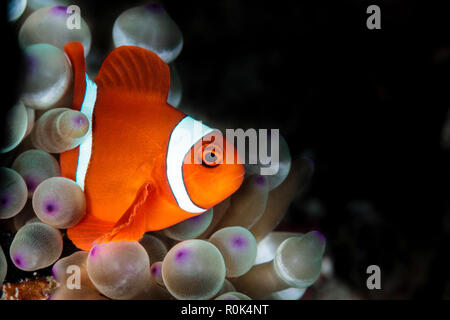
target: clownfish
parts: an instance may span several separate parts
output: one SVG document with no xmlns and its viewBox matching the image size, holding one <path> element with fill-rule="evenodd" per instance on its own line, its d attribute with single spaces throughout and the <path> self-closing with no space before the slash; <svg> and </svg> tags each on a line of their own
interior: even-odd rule
<svg viewBox="0 0 450 320">
<path fill-rule="evenodd" d="M 86 214 L 80 222 L 67 230 L 68 238 L 81 250 L 90 250 L 95 244 L 113 241 L 138 241 L 145 232 L 163 229 L 204 212 L 233 194 L 241 185 L 244 175 L 244 168 L 234 145 L 225 139 L 221 133 L 188 116 L 167 103 L 170 77 L 168 65 L 160 59 L 158 55 L 146 49 L 133 46 L 122 46 L 113 50 L 104 61 L 96 78 L 92 81 L 87 77 L 83 45 L 79 42 L 70 42 L 65 45 L 64 49 L 72 65 L 74 77 L 74 87 L 72 108 L 81 112 L 90 120 L 91 126 L 84 141 L 77 148 L 61 153 L 60 158 L 62 176 L 75 180 L 85 193 L 86 201 Z M 233 163 L 225 162 L 225 155 L 228 151 L 232 153 Z"/>
</svg>

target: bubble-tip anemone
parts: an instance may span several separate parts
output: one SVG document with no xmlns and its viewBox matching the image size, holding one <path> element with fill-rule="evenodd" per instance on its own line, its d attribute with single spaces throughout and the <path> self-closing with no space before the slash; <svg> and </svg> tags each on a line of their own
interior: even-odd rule
<svg viewBox="0 0 450 320">
<path fill-rule="evenodd" d="M 237 292 L 227 292 L 215 298 L 215 300 L 251 300 L 251 298 L 244 294 Z"/>
<path fill-rule="evenodd" d="M 45 180 L 37 187 L 32 199 L 33 209 L 40 220 L 56 228 L 64 229 L 69 228 L 77 224 L 84 217 L 86 206 L 84 192 L 75 182 L 69 179 L 61 177 L 52 177 Z"/>
<path fill-rule="evenodd" d="M 171 62 L 178 56 L 182 49 L 183 45 L 183 37 L 179 28 L 160 4 L 150 3 L 149 4 L 128 9 L 119 15 L 114 24 L 113 31 L 113 38 L 115 46 L 131 45 L 143 47 L 156 53 L 167 63 Z"/>
<path fill-rule="evenodd" d="M 15 266 L 24 271 L 33 271 L 47 267 L 54 263 L 61 256 L 63 245 L 62 236 L 60 232 L 56 229 L 43 223 L 37 222 L 33 222 L 24 225 L 16 234 L 10 246 L 10 256 Z"/>
<path fill-rule="evenodd" d="M 172 239 L 181 241 L 191 239 L 196 237 L 203 233 L 207 229 L 211 222 L 213 217 L 213 207 L 207 211 L 201 214 L 185 220 L 181 222 L 163 230 L 162 234 Z"/>
<path fill-rule="evenodd" d="M 28 194 L 27 188 L 24 180 L 20 174 L 10 168 L 0 167 L 0 219 L 5 219 L 13 217 L 17 215 L 25 206 L 27 200 Z"/>
<path fill-rule="evenodd" d="M 132 241 L 122 241 L 118 242 L 110 242 L 96 245 L 90 251 L 87 260 L 87 271 L 90 279 L 94 285 L 101 293 L 110 298 L 115 299 L 130 299 L 135 298 L 144 292 L 150 284 L 150 262 L 147 254 L 144 248 L 138 242 Z"/>
<path fill-rule="evenodd" d="M 274 266 L 277 273 L 280 277 L 292 287 L 303 288 L 312 285 L 318 278 L 320 274 L 322 258 L 324 253 L 326 240 L 325 237 L 319 232 L 313 231 L 301 236 L 295 237 L 291 237 L 282 242 L 278 248 L 274 261 Z"/>
<path fill-rule="evenodd" d="M 43 150 L 31 149 L 20 154 L 14 161 L 12 165 L 12 169 L 16 170 L 23 178 L 28 189 L 28 196 L 31 198 L 38 185 L 43 181 L 51 177 L 60 176 L 60 170 L 58 161 L 51 155 Z"/>
<path fill-rule="evenodd" d="M 90 126 L 89 120 L 87 118 L 83 113 L 66 108 L 57 108 L 46 111 L 38 120 L 31 134 L 32 142 L 35 147 L 50 153 L 60 153 L 77 147 L 85 138 Z"/>
<path fill-rule="evenodd" d="M 0 247 L 0 285 L 2 285 L 7 273 L 7 264 L 6 257 L 1 246 Z"/>
<path fill-rule="evenodd" d="M 265 299 L 271 296 L 273 293 L 293 287 L 298 288 L 304 288 L 310 286 L 316 281 L 320 274 L 322 257 L 325 249 L 325 237 L 319 232 L 313 231 L 304 235 L 291 237 L 283 241 L 279 246 L 276 252 L 275 258 L 271 261 L 253 266 L 249 272 L 240 277 L 231 280 L 237 290 L 246 294 L 255 299 Z M 266 279 L 262 282 L 260 279 Z"/>
<path fill-rule="evenodd" d="M 18 146 L 26 135 L 28 126 L 28 114 L 25 105 L 19 100 L 14 106 L 7 111 L 5 118 L 5 128 L 1 128 L 2 137 L 0 147 L 0 154 L 9 152 Z"/>
<path fill-rule="evenodd" d="M 67 42 L 76 41 L 80 41 L 83 45 L 86 56 L 89 52 L 91 44 L 91 33 L 89 27 L 81 16 L 80 19 L 80 29 L 69 29 L 67 26 L 67 20 L 69 16 L 67 12 L 67 6 L 61 6 L 46 7 L 38 9 L 29 16 L 27 18 L 21 27 L 19 33 L 19 44 L 23 47 L 39 43 L 45 43 L 50 44 L 62 50 Z"/>
<path fill-rule="evenodd" d="M 25 105 L 34 109 L 43 110 L 56 106 L 70 90 L 72 85 L 72 69 L 70 63 L 62 50 L 52 45 L 45 43 L 38 43 L 26 47 L 24 51 L 26 63 L 26 73 L 24 89 L 21 98 Z"/>
<path fill-rule="evenodd" d="M 215 296 L 222 287 L 224 282 L 226 270 L 224 260 L 219 250 L 212 244 L 206 241 L 194 239 L 195 240 L 187 240 L 179 243 L 170 249 L 163 261 L 162 272 L 164 282 L 168 290 L 175 298 L 184 300 L 187 299 L 209 299 Z"/>
<path fill-rule="evenodd" d="M 224 257 L 226 268 L 226 277 L 237 277 L 242 275 L 249 271 L 253 265 L 256 256 L 257 244 L 255 239 L 251 232 L 242 227 L 236 226 L 221 229 L 215 232 L 208 240 L 217 247 Z"/>
</svg>

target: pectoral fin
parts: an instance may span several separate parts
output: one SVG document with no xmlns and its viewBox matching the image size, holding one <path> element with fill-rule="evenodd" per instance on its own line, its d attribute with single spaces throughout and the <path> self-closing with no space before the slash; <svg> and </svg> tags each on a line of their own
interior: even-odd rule
<svg viewBox="0 0 450 320">
<path fill-rule="evenodd" d="M 140 189 L 134 202 L 114 226 L 112 230 L 98 239 L 97 242 L 100 243 L 115 241 L 137 241 L 142 238 L 142 237 L 147 230 L 146 219 L 146 213 L 149 209 L 150 199 L 155 190 L 151 183 L 147 183 Z"/>
<path fill-rule="evenodd" d="M 113 241 L 138 241 L 147 230 L 145 215 L 149 208 L 149 201 L 154 190 L 153 186 L 147 182 L 140 190 L 131 206 L 116 223 L 106 222 L 97 218 L 90 214 L 87 214 L 82 221 L 72 228 L 68 229 L 67 233 L 70 240 L 79 248 L 88 252 L 95 244 L 98 244 Z"/>
<path fill-rule="evenodd" d="M 89 251 L 91 247 L 95 245 L 95 241 L 104 234 L 109 232 L 114 227 L 113 223 L 103 221 L 88 213 L 78 224 L 72 227 L 67 230 L 67 234 L 69 238 L 74 244 L 77 247 L 82 250 Z"/>
</svg>

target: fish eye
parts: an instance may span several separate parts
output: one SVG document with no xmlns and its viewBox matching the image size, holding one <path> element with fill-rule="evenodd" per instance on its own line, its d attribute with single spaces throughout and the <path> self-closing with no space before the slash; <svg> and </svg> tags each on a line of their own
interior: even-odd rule
<svg viewBox="0 0 450 320">
<path fill-rule="evenodd" d="M 215 167 L 219 165 L 222 159 L 220 150 L 215 146 L 210 145 L 203 148 L 202 157 L 202 165 L 209 168 Z"/>
<path fill-rule="evenodd" d="M 218 159 L 216 154 L 213 152 L 206 152 L 203 157 L 203 159 L 202 164 L 208 167 L 213 167 L 219 165 L 215 163 L 217 160 Z"/>
</svg>

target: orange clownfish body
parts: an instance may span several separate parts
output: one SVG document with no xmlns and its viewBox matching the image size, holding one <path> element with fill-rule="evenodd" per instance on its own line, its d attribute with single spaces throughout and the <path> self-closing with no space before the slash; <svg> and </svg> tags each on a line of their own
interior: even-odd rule
<svg viewBox="0 0 450 320">
<path fill-rule="evenodd" d="M 167 104 L 170 76 L 168 66 L 155 53 L 139 47 L 123 46 L 112 51 L 104 62 L 94 82 L 87 77 L 82 44 L 77 41 L 66 44 L 65 49 L 74 70 L 74 87 L 73 108 L 84 113 L 92 123 L 86 138 L 80 146 L 61 154 L 60 158 L 62 175 L 76 181 L 85 192 L 86 200 L 86 216 L 75 226 L 68 229 L 68 236 L 79 249 L 88 250 L 97 243 L 126 240 L 137 241 L 148 231 L 162 229 L 204 212 L 236 191 L 242 183 L 244 172 L 243 165 L 236 161 L 239 157 L 234 147 L 217 131 L 206 126 Z M 225 163 L 225 152 L 232 152 L 233 163 Z"/>
</svg>

